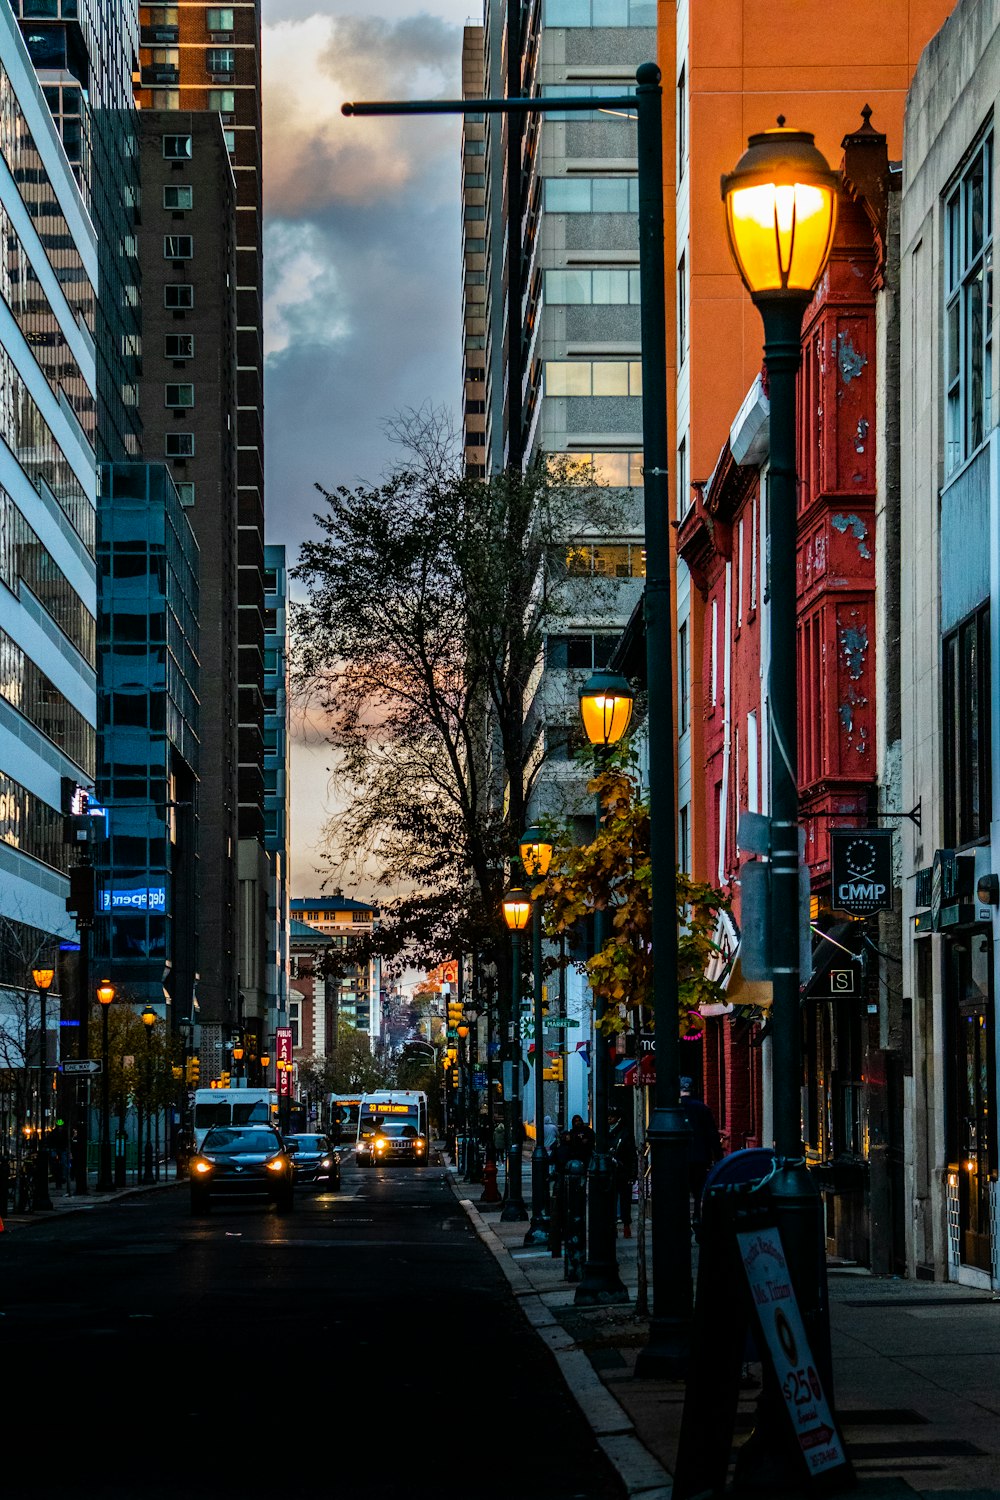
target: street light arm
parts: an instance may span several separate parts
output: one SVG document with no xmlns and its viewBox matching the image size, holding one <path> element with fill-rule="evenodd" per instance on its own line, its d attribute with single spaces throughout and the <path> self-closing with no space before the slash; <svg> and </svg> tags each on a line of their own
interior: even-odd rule
<svg viewBox="0 0 1000 1500">
<path fill-rule="evenodd" d="M 513 113 L 526 114 L 551 112 L 591 112 L 623 109 L 636 112 L 636 95 L 625 94 L 619 97 L 591 97 L 543 98 L 539 96 L 450 100 L 369 101 L 344 102 L 340 112 L 347 117 L 426 114 Z M 656 65 L 644 64 L 648 68 Z"/>
</svg>

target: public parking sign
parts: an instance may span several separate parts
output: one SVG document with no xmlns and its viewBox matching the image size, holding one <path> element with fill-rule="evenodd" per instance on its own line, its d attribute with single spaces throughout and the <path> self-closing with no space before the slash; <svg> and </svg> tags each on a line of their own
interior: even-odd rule
<svg viewBox="0 0 1000 1500">
<path fill-rule="evenodd" d="M 832 830 L 831 836 L 832 903 L 835 909 L 857 916 L 869 915 L 879 911 L 892 909 L 892 830 Z"/>
</svg>

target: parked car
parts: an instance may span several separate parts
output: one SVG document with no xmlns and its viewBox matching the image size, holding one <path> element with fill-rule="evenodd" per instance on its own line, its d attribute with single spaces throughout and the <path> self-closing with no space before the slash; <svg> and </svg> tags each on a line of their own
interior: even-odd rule
<svg viewBox="0 0 1000 1500">
<path fill-rule="evenodd" d="M 340 1159 L 327 1136 L 319 1134 L 296 1134 L 285 1137 L 286 1145 L 293 1158 L 295 1184 L 314 1184 L 322 1186 L 331 1191 L 340 1191 Z"/>
<path fill-rule="evenodd" d="M 214 1127 L 206 1134 L 201 1150 L 191 1158 L 189 1166 L 191 1209 L 194 1214 L 207 1213 L 216 1199 L 226 1198 L 261 1197 L 274 1203 L 280 1213 L 290 1212 L 294 1206 L 294 1172 L 292 1156 L 278 1131 L 266 1124 L 240 1127 Z"/>
</svg>

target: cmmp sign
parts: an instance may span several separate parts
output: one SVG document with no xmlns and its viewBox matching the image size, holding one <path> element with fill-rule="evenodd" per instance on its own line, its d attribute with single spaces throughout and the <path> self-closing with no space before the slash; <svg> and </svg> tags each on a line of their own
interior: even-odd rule
<svg viewBox="0 0 1000 1500">
<path fill-rule="evenodd" d="M 892 909 L 892 830 L 833 830 L 830 835 L 831 847 L 832 904 L 836 910 L 859 916 Z"/>
</svg>

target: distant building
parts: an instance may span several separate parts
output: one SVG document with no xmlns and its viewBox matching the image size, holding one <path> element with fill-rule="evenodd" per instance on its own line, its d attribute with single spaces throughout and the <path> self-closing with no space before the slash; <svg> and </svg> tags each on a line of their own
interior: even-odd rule
<svg viewBox="0 0 1000 1500">
<path fill-rule="evenodd" d="M 274 972 L 266 985 L 276 1018 L 287 1010 L 289 963 L 290 890 L 289 881 L 291 840 L 289 783 L 290 775 L 290 745 L 288 683 L 288 583 L 285 546 L 271 545 L 265 546 L 265 654 L 264 658 L 265 750 L 265 845 L 270 857 L 272 874 L 269 904 L 269 962 Z M 272 1018 L 270 1025 L 285 1023 Z"/>
<path fill-rule="evenodd" d="M 376 959 L 365 964 L 351 965 L 350 954 L 360 939 L 371 932 L 379 914 L 372 906 L 343 896 L 332 897 L 296 898 L 291 901 L 291 918 L 305 923 L 331 939 L 331 950 L 338 950 L 345 973 L 338 979 L 329 981 L 328 988 L 335 1015 L 370 1037 L 373 1047 L 381 1032 L 381 1018 L 379 1001 L 380 965 Z"/>
<path fill-rule="evenodd" d="M 464 461 L 466 474 L 475 478 L 486 477 L 486 345 L 487 341 L 486 232 L 486 128 L 484 116 L 462 116 L 463 312 Z M 479 97 L 484 87 L 484 29 L 480 26 L 465 26 L 463 33 L 462 75 L 464 97 Z"/>
<path fill-rule="evenodd" d="M 289 927 L 290 977 L 288 997 L 288 1024 L 292 1033 L 293 1053 L 295 1060 L 311 1057 L 325 1057 L 335 1050 L 337 1017 L 330 1009 L 328 1002 L 328 988 L 323 966 L 324 954 L 334 940 L 331 936 L 293 917 Z"/>
</svg>

